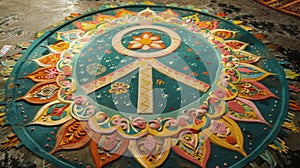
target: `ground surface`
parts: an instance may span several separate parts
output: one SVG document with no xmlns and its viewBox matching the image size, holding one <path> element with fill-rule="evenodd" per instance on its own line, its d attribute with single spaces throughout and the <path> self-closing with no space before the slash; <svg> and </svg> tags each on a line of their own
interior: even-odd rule
<svg viewBox="0 0 300 168">
<path fill-rule="evenodd" d="M 267 36 L 266 40 L 274 44 L 278 44 L 277 50 L 279 55 L 282 54 L 289 56 L 288 60 L 292 63 L 290 66 L 294 71 L 299 72 L 300 68 L 299 58 L 300 52 L 299 48 L 300 44 L 300 18 L 284 14 L 267 8 L 249 0 L 242 0 L 238 1 L 234 0 L 187 0 L 183 1 L 179 0 L 166 0 L 162 4 L 173 3 L 177 3 L 181 5 L 191 4 L 198 8 L 204 8 L 213 11 L 228 14 L 227 18 L 245 21 L 245 25 L 253 27 L 259 32 L 263 33 Z M 39 1 L 33 0 L 2 0 L 0 3 L 1 14 L 0 12 L 0 49 L 4 45 L 11 45 L 15 46 L 18 43 L 34 39 L 34 36 L 36 32 L 62 20 L 72 12 L 81 13 L 86 12 L 88 8 L 95 8 L 106 3 L 120 3 L 127 2 L 126 0 L 98 1 L 60 0 L 43 0 Z M 41 168 L 45 163 L 40 159 L 36 157 L 24 148 L 17 151 L 12 150 L 8 152 L 0 152 L 0 167 L 16 167 L 21 166 L 25 167 L 34 164 Z M 285 162 L 291 162 L 291 158 L 296 158 L 295 153 L 300 150 L 300 134 L 291 134 L 290 138 L 286 140 L 291 150 L 288 156 L 284 157 L 282 165 L 287 164 L 293 164 Z M 1 142 L 9 132 L 10 128 L 2 128 L 0 138 Z M 0 59 L 3 60 L 10 59 L 9 56 L 12 56 L 16 50 L 11 49 L 7 55 Z M 300 113 L 296 114 L 295 122 L 299 127 L 300 121 Z M 2 90 L 5 82 L 1 77 L 0 87 Z M 292 94 L 295 98 L 300 97 L 299 94 Z M 152 1 L 156 3 L 161 1 Z M 4 67 L 1 65 L 1 69 Z"/>
</svg>

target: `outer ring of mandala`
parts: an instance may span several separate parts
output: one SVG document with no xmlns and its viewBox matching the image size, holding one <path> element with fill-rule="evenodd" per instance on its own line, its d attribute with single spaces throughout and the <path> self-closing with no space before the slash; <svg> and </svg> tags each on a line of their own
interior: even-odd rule
<svg viewBox="0 0 300 168">
<path fill-rule="evenodd" d="M 15 99 L 14 101 L 9 102 L 11 107 L 7 113 L 7 117 L 9 121 L 9 124 L 13 126 L 13 130 L 24 144 L 36 154 L 61 167 L 72 167 L 74 166 L 58 157 L 58 155 L 53 155 L 53 151 L 51 154 L 47 153 L 47 149 L 34 141 L 31 132 L 36 133 L 37 131 L 30 130 L 30 128 L 34 128 L 31 124 L 27 126 L 28 122 L 19 117 L 23 115 L 18 114 L 23 105 L 27 104 L 23 101 L 17 100 L 16 101 L 17 96 L 14 94 L 21 90 L 20 87 L 12 87 L 14 84 L 24 82 L 24 79 L 20 73 L 22 69 L 16 67 L 13 71 L 12 75 L 16 76 L 10 77 L 10 81 L 7 83 L 6 90 L 6 97 L 11 97 Z M 241 167 L 255 159 L 267 146 L 267 145 L 273 141 L 279 132 L 279 127 L 282 123 L 282 120 L 287 112 L 288 104 L 288 100 L 282 99 L 281 105 L 277 108 L 283 113 L 278 113 L 277 117 L 274 123 L 272 123 L 272 128 L 268 129 L 269 134 L 265 135 L 259 145 L 255 147 L 252 151 L 247 154 L 250 154 L 246 157 L 236 161 L 230 166 L 235 167 Z M 29 59 L 31 55 L 38 46 L 50 36 L 55 31 L 57 31 L 71 23 L 72 22 L 68 22 L 54 29 L 50 32 L 48 32 L 40 39 L 34 42 L 25 55 L 21 59 L 17 66 L 22 65 L 26 59 Z M 64 104 L 69 105 L 72 101 L 63 98 L 59 95 L 56 100 L 46 105 L 50 105 L 49 106 L 41 109 L 45 109 L 54 104 L 60 102 L 60 104 Z M 65 64 L 68 65 L 71 61 L 71 57 L 66 57 L 62 57 L 57 67 L 61 73 L 60 77 L 64 71 L 60 68 Z M 279 68 L 274 71 L 278 73 L 278 78 L 284 85 L 286 81 L 283 70 Z M 281 93 L 282 97 L 288 96 L 288 90 L 286 86 L 284 87 L 280 87 Z M 273 67 L 278 65 L 272 60 L 266 62 Z M 115 130 L 100 130 L 103 131 L 108 131 L 105 133 L 110 133 L 116 130 L 122 127 L 115 127 L 114 126 Z M 57 83 L 60 86 L 61 90 L 68 88 L 58 83 L 58 80 Z M 149 133 L 149 135 L 157 133 L 151 130 Z M 93 13 L 89 14 L 84 16 L 84 17 L 92 15 Z M 104 115 L 106 113 L 101 112 L 100 115 Z M 242 33 L 245 30 L 239 29 Z M 172 9 L 180 9 L 178 8 L 172 7 Z M 81 123 L 89 124 L 83 121 Z M 42 83 L 38 83 L 37 86 L 38 86 Z M 81 17 L 75 20 L 83 18 Z M 75 85 L 75 81 L 72 83 Z M 52 124 L 47 126 L 53 126 Z M 71 49 L 68 51 L 72 51 Z M 242 141 L 243 143 L 246 141 Z M 75 116 L 72 117 L 76 118 Z"/>
<path fill-rule="evenodd" d="M 141 26 L 136 26 L 125 29 L 119 32 L 113 37 L 112 41 L 112 45 L 115 50 L 120 53 L 125 55 L 140 58 L 154 58 L 161 57 L 167 55 L 171 53 L 179 47 L 181 43 L 181 39 L 179 35 L 174 31 L 165 27 L 153 25 L 139 25 Z M 154 52 L 151 52 L 143 53 L 127 49 L 127 48 L 123 46 L 121 40 L 125 34 L 136 30 L 140 30 L 141 29 L 153 29 L 162 31 L 168 34 L 171 40 L 171 42 L 170 46 L 165 49 Z"/>
</svg>

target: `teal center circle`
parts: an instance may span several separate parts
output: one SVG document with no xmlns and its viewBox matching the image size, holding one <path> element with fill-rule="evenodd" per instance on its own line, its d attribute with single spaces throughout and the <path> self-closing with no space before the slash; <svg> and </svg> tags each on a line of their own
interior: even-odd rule
<svg viewBox="0 0 300 168">
<path fill-rule="evenodd" d="M 181 44 L 178 48 L 169 54 L 158 58 L 152 58 L 167 67 L 194 79 L 204 82 L 214 87 L 215 82 L 221 73 L 222 67 L 219 63 L 221 59 L 221 53 L 209 42 L 207 38 L 200 35 L 195 35 L 194 33 L 176 25 L 158 24 L 152 24 L 155 26 L 165 27 L 175 32 L 182 39 Z M 139 59 L 143 59 L 147 60 L 147 58 L 131 57 L 118 52 L 110 44 L 114 43 L 112 40 L 117 33 L 133 26 L 131 25 L 122 25 L 108 31 L 92 38 L 83 46 L 80 53 L 73 58 L 76 62 L 73 71 L 78 82 L 79 88 L 84 85 L 100 78 L 126 66 L 133 63 Z M 193 106 L 197 107 L 203 103 L 209 95 L 210 91 L 202 92 L 175 79 L 172 75 L 168 76 L 153 67 L 152 70 L 154 112 L 150 116 L 154 117 L 158 115 L 162 117 L 168 117 L 169 115 L 176 116 L 185 109 Z M 95 106 L 99 107 L 99 112 L 103 109 L 110 110 L 113 114 L 134 115 L 138 116 L 137 111 L 137 102 L 139 79 L 139 68 L 125 76 L 102 88 L 96 90 L 92 93 L 88 93 L 88 96 Z M 124 47 L 129 45 L 129 42 L 133 40 L 133 36 L 141 36 L 142 33 L 149 32 L 154 36 L 160 36 L 162 42 L 163 41 L 166 48 L 171 45 L 171 39 L 167 32 L 155 29 L 145 28 L 127 32 L 120 41 Z M 127 93 L 117 95 L 109 93 L 109 91 L 115 82 L 122 82 L 130 85 Z M 159 51 L 154 49 L 146 50 L 139 49 L 134 51 L 143 53 Z M 78 95 L 85 94 L 82 90 L 78 89 L 74 93 Z M 92 70 L 99 73 L 95 74 L 91 74 L 86 70 L 96 68 Z M 99 72 L 103 70 L 105 68 L 105 72 Z M 119 103 L 124 101 L 124 104 Z"/>
</svg>

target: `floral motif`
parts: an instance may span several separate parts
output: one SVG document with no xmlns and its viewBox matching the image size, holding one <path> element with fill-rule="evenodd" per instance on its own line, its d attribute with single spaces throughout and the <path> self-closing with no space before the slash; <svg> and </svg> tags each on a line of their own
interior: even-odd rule
<svg viewBox="0 0 300 168">
<path fill-rule="evenodd" d="M 162 49 L 166 48 L 166 47 L 160 37 L 161 36 L 153 36 L 152 33 L 148 32 L 144 32 L 139 36 L 133 36 L 133 41 L 130 41 L 128 47 L 130 49 L 140 49 L 144 50 L 155 49 Z"/>
<path fill-rule="evenodd" d="M 88 101 L 86 97 L 81 95 L 79 96 L 75 96 L 73 97 L 74 101 L 75 104 L 81 106 L 85 105 Z"/>
<path fill-rule="evenodd" d="M 213 130 L 214 133 L 220 135 L 227 135 L 229 131 L 230 130 L 226 127 L 225 123 L 221 122 L 216 122 L 212 124 L 216 126 L 212 126 L 214 127 Z"/>
<path fill-rule="evenodd" d="M 129 84 L 125 84 L 124 82 L 117 82 L 111 85 L 111 90 L 110 88 L 109 93 L 113 93 L 117 95 L 125 93 L 127 93 L 127 89 L 131 87 L 130 86 Z"/>
<path fill-rule="evenodd" d="M 47 74 L 46 79 L 52 79 L 56 77 L 59 73 L 59 71 L 55 68 L 51 68 L 45 71 Z"/>
</svg>

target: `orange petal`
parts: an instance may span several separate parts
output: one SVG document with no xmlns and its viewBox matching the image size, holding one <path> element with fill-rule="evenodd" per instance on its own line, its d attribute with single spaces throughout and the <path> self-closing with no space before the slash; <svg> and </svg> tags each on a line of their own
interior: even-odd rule
<svg viewBox="0 0 300 168">
<path fill-rule="evenodd" d="M 58 72 L 55 66 L 51 66 L 46 68 L 41 68 L 24 77 L 25 78 L 29 78 L 34 81 L 37 82 L 46 82 L 50 80 L 55 80 L 58 75 Z M 52 70 L 54 73 L 53 75 L 49 74 Z M 57 71 L 57 73 L 55 73 L 56 71 Z"/>
<path fill-rule="evenodd" d="M 40 66 L 46 67 L 51 66 L 56 66 L 56 65 L 60 59 L 60 54 L 51 53 L 46 55 L 45 55 L 37 59 L 34 59 L 35 62 Z"/>
<path fill-rule="evenodd" d="M 229 40 L 224 43 L 232 49 L 235 50 L 243 50 L 250 44 L 246 43 L 236 40 Z"/>
<path fill-rule="evenodd" d="M 88 143 L 91 139 L 91 135 L 88 134 L 87 129 L 88 131 L 87 124 L 84 122 L 78 121 L 74 119 L 73 119 L 69 121 L 61 127 L 56 136 L 56 144 L 54 148 L 50 153 L 51 154 L 52 154 L 59 150 L 74 149 L 76 149 L 82 147 Z"/>
<path fill-rule="evenodd" d="M 162 49 L 166 48 L 164 44 L 162 43 L 158 44 L 160 43 L 153 43 L 149 46 L 152 48 L 157 49 Z"/>
<path fill-rule="evenodd" d="M 56 82 L 54 80 L 53 82 L 47 83 L 39 83 L 34 86 L 33 87 L 33 88 L 28 91 L 25 95 L 18 99 L 19 100 L 23 99 L 31 103 L 38 104 L 44 104 L 48 103 L 57 99 L 58 89 L 60 88 Z"/>
<path fill-rule="evenodd" d="M 69 104 L 61 103 L 60 101 L 56 100 L 55 100 L 43 106 L 36 114 L 32 122 L 28 124 L 33 125 L 38 125 L 53 126 L 62 124 L 72 119 L 72 115 L 71 117 L 70 112 Z"/>
</svg>

